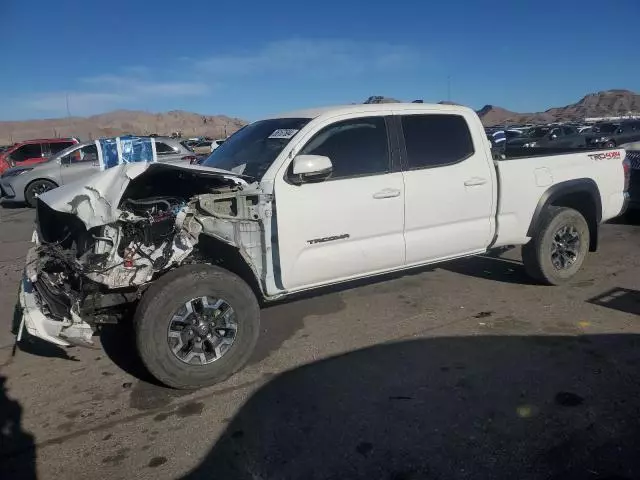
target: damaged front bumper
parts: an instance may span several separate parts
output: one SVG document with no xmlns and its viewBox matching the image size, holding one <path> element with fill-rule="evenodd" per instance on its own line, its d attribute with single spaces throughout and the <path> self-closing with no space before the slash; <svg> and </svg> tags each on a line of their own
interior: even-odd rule
<svg viewBox="0 0 640 480">
<path fill-rule="evenodd" d="M 35 246 L 28 251 L 25 270 L 20 289 L 19 299 L 22 311 L 22 321 L 18 337 L 19 341 L 23 328 L 30 334 L 51 343 L 61 346 L 69 346 L 73 344 L 92 345 L 93 328 L 71 310 L 68 317 L 65 317 L 61 320 L 55 318 L 47 313 L 37 286 L 37 278 L 38 274 L 36 264 L 39 257 Z"/>
</svg>

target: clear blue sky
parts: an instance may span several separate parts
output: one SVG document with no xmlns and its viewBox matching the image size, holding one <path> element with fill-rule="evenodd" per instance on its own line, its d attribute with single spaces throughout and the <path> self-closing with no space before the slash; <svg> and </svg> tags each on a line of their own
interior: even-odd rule
<svg viewBox="0 0 640 480">
<path fill-rule="evenodd" d="M 477 108 L 489 103 L 517 111 L 536 111 L 577 101 L 586 93 L 615 88 L 640 91 L 640 0 L 524 1 L 445 0 L 401 2 L 326 0 L 318 2 L 290 1 L 158 0 L 153 2 L 110 0 L 106 3 L 88 0 L 0 0 L 2 67 L 0 71 L 0 120 L 66 116 L 66 98 L 72 115 L 86 115 L 124 108 L 157 112 L 178 109 L 207 114 L 223 113 L 252 120 L 266 114 L 302 107 L 362 101 L 370 95 L 384 95 L 406 100 L 419 98 L 434 102 L 447 98 L 447 76 L 450 80 L 452 100 Z"/>
</svg>

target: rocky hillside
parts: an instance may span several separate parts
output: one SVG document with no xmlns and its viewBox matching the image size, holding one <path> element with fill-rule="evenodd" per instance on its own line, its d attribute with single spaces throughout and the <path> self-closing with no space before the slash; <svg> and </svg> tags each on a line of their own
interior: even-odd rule
<svg viewBox="0 0 640 480">
<path fill-rule="evenodd" d="M 610 90 L 586 95 L 576 103 L 561 107 L 552 108 L 543 112 L 531 113 L 516 113 L 488 104 L 477 112 L 486 126 L 508 123 L 540 123 L 557 121 L 580 120 L 589 117 L 622 116 L 632 114 L 640 115 L 640 95 L 628 90 Z"/>
<path fill-rule="evenodd" d="M 88 117 L 79 117 L 11 122 L 0 122 L 0 145 L 27 139 L 74 136 L 84 140 L 106 136 L 115 136 L 129 133 L 141 135 L 153 134 L 168 135 L 175 131 L 181 131 L 185 137 L 206 135 L 215 138 L 225 137 L 242 127 L 246 122 L 242 120 L 225 116 L 210 116 L 181 111 L 173 111 L 157 114 L 139 111 L 120 110 Z"/>
</svg>

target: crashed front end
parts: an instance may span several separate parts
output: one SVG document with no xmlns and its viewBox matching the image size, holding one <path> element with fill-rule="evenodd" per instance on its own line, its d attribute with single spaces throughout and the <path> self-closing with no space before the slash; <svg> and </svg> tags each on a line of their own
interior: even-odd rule
<svg viewBox="0 0 640 480">
<path fill-rule="evenodd" d="M 271 196 L 262 193 L 257 184 L 249 184 L 240 177 L 196 167 L 181 167 L 159 164 L 132 166 L 124 165 L 100 174 L 85 185 L 54 190 L 38 200 L 34 247 L 29 251 L 20 293 L 20 301 L 23 311 L 22 325 L 30 334 L 61 346 L 92 343 L 92 336 L 99 325 L 118 322 L 132 313 L 137 301 L 151 282 L 168 271 L 183 264 L 197 262 L 216 263 L 216 251 L 203 252 L 200 243 L 226 245 L 236 249 L 258 279 L 263 269 L 264 245 L 264 219 L 270 216 Z M 203 243 L 203 235 L 210 241 Z"/>
</svg>

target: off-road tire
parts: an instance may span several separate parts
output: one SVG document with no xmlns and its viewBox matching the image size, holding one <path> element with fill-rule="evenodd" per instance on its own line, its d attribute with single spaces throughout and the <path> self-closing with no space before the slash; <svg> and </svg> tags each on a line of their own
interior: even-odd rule
<svg viewBox="0 0 640 480">
<path fill-rule="evenodd" d="M 218 267 L 206 265 L 190 265 L 177 268 L 161 277 L 145 291 L 134 316 L 134 327 L 136 346 L 141 360 L 152 376 L 169 387 L 180 389 L 194 389 L 215 384 L 223 381 L 243 367 L 249 359 L 258 339 L 260 327 L 258 302 L 251 288 L 237 275 Z M 202 365 L 188 365 L 177 358 L 170 349 L 167 338 L 167 333 L 172 316 L 177 309 L 186 302 L 201 296 L 212 296 L 225 299 L 236 313 L 237 329 L 235 341 L 223 356 L 210 364 Z"/>
<path fill-rule="evenodd" d="M 36 204 L 39 187 L 43 187 L 47 189 L 45 191 L 57 188 L 58 185 L 54 182 L 46 179 L 38 179 L 31 182 L 25 189 L 25 201 L 30 208 L 35 208 Z"/>
<path fill-rule="evenodd" d="M 531 240 L 522 247 L 522 257 L 525 268 L 529 276 L 542 283 L 553 285 L 559 285 L 570 281 L 577 273 L 581 267 L 589 251 L 590 234 L 587 222 L 582 214 L 574 209 L 563 207 L 548 207 L 544 213 Z M 551 251 L 555 233 L 565 225 L 574 227 L 578 233 L 580 241 L 580 246 L 574 263 L 566 269 L 558 269 L 552 264 Z"/>
</svg>

